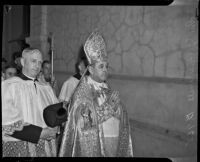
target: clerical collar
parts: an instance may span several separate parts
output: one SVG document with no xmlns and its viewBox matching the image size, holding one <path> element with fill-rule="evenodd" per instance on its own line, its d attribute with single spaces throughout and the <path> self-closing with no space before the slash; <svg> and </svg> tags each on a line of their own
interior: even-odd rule
<svg viewBox="0 0 200 162">
<path fill-rule="evenodd" d="M 33 78 L 22 73 L 19 75 L 20 78 L 24 80 L 28 80 L 37 81 L 37 79 L 35 78 Z"/>
<path fill-rule="evenodd" d="M 89 76 L 88 79 L 88 83 L 93 85 L 96 90 L 99 89 L 104 88 L 108 88 L 107 84 L 103 82 L 101 83 L 98 82 L 94 80 Z"/>
<path fill-rule="evenodd" d="M 74 75 L 72 76 L 79 80 L 81 79 L 81 75 L 78 73 L 77 73 Z"/>
</svg>

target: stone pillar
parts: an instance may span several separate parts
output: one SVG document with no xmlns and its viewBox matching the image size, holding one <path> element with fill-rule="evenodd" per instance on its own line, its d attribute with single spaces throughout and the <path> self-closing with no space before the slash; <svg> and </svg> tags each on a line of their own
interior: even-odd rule
<svg viewBox="0 0 200 162">
<path fill-rule="evenodd" d="M 31 10 L 30 25 L 30 37 L 26 38 L 26 42 L 32 47 L 39 48 L 41 51 L 43 55 L 43 59 L 49 59 L 48 50 L 49 52 L 49 47 L 47 39 L 48 39 L 47 26 L 47 7 L 46 5 L 42 5 L 40 6 L 31 6 Z"/>
</svg>

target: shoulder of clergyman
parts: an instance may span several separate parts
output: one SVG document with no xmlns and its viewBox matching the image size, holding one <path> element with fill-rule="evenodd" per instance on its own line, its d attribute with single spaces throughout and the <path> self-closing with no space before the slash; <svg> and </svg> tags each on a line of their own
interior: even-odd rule
<svg viewBox="0 0 200 162">
<path fill-rule="evenodd" d="M 93 98 L 91 88 L 85 79 L 84 77 L 83 79 L 76 90 L 73 97 L 72 102 L 73 107 L 79 107 L 81 105 L 86 105 L 90 106 L 88 105 L 92 106 L 93 104 Z"/>
<path fill-rule="evenodd" d="M 93 99 L 90 86 L 87 83 L 84 79 L 83 79 L 76 90 L 73 97 L 72 102 L 73 112 L 76 114 L 80 111 L 86 107 L 92 110 L 93 110 Z"/>
<path fill-rule="evenodd" d="M 3 81 L 3 82 L 7 84 L 8 82 L 8 84 L 13 83 L 22 82 L 23 81 L 20 77 L 16 76 L 12 77 Z"/>
<path fill-rule="evenodd" d="M 3 88 L 4 87 L 5 88 L 6 86 L 6 90 L 8 87 L 15 87 L 16 89 L 17 85 L 21 85 L 22 82 L 23 84 L 23 80 L 20 78 L 16 76 L 17 77 L 14 77 L 7 79 L 1 82 L 3 83 L 1 84 Z"/>
<path fill-rule="evenodd" d="M 86 78 L 83 78 L 83 79 L 80 83 L 74 94 L 74 99 L 80 100 L 81 99 L 86 98 L 90 99 L 91 98 L 92 100 L 92 96 L 91 89 L 88 83 L 87 84 Z"/>
</svg>

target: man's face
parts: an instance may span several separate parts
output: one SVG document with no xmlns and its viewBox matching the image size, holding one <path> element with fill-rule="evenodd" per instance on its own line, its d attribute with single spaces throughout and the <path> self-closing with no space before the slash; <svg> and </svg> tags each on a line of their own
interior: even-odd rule
<svg viewBox="0 0 200 162">
<path fill-rule="evenodd" d="M 39 73 L 41 69 L 42 59 L 42 55 L 41 53 L 37 51 L 38 52 L 35 52 L 31 54 L 27 54 L 25 57 L 25 58 L 22 59 L 23 72 L 26 72 L 24 73 L 31 77 L 36 78 L 37 74 Z"/>
<path fill-rule="evenodd" d="M 91 74 L 93 79 L 98 82 L 103 82 L 107 80 L 108 74 L 108 63 L 105 61 L 100 61 L 102 62 L 98 62 L 94 64 L 91 68 Z"/>
<path fill-rule="evenodd" d="M 10 67 L 11 68 L 7 68 L 5 71 L 5 79 L 11 78 L 11 77 L 15 76 L 17 72 L 16 68 Z"/>
<path fill-rule="evenodd" d="M 14 63 L 18 66 L 16 67 L 20 69 L 22 67 L 21 63 L 20 59 L 21 61 L 21 57 L 17 57 L 14 62 L 16 62 Z"/>
<path fill-rule="evenodd" d="M 51 76 L 51 64 L 47 63 L 45 63 L 42 70 L 43 70 L 43 72 L 45 79 L 49 79 Z"/>
<path fill-rule="evenodd" d="M 81 76 L 84 72 L 86 68 L 84 63 L 85 62 L 81 61 L 78 67 L 80 71 Z"/>
</svg>

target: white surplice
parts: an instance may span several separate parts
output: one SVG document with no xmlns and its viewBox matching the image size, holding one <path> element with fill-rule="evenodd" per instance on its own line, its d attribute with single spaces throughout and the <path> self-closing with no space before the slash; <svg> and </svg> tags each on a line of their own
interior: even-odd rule
<svg viewBox="0 0 200 162">
<path fill-rule="evenodd" d="M 76 87 L 79 82 L 80 81 L 76 78 L 72 76 L 70 78 L 64 82 L 60 92 L 59 99 L 61 101 L 65 101 L 69 102 L 70 99 L 72 94 L 73 94 L 74 91 Z"/>
<path fill-rule="evenodd" d="M 12 134 L 14 131 L 23 129 L 23 126 L 31 124 L 44 128 L 48 126 L 44 123 L 43 115 L 43 111 L 47 106 L 58 102 L 58 100 L 54 93 L 52 89 L 48 84 L 44 84 L 36 81 L 30 80 L 23 80 L 18 77 L 12 77 L 12 78 L 2 81 L 2 88 L 1 92 L 2 98 L 2 138 L 4 142 L 11 141 L 19 141 L 21 140 L 5 135 L 8 134 Z M 37 156 L 35 151 L 37 146 L 33 143 L 29 143 L 30 152 L 33 156 Z M 48 141 L 45 140 L 45 147 L 49 151 Z M 56 147 L 55 144 L 55 139 L 51 140 L 52 146 Z M 49 152 L 44 156 L 51 156 Z M 53 148 L 54 155 L 55 157 L 55 148 Z"/>
</svg>

